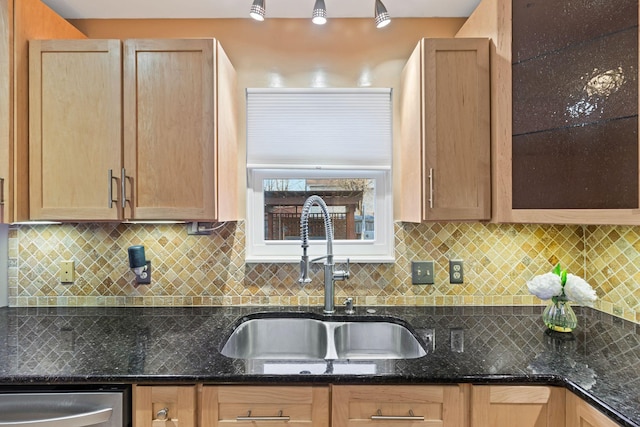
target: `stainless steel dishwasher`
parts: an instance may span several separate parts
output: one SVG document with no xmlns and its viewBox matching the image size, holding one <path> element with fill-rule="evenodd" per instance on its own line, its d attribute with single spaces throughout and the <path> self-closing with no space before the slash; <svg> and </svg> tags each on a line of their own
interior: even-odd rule
<svg viewBox="0 0 640 427">
<path fill-rule="evenodd" d="M 7 386 L 3 386 L 0 390 L 0 427 L 131 427 L 130 398 L 130 392 L 128 387 L 119 387 L 69 388 L 48 386 L 23 388 Z"/>
</svg>

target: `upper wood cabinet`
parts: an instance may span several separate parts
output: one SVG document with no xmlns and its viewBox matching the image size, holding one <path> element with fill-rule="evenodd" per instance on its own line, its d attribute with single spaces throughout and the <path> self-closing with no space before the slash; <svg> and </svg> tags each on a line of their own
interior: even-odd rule
<svg viewBox="0 0 640 427">
<path fill-rule="evenodd" d="M 576 2 L 565 8 L 556 3 L 540 3 L 531 8 L 530 2 L 507 0 L 482 0 L 455 37 L 491 37 L 492 165 L 493 222 L 580 224 L 640 224 L 640 211 L 638 153 L 638 73 L 637 24 L 638 6 L 636 1 L 603 2 L 595 9 Z M 587 32 L 579 31 L 585 27 L 592 28 Z"/>
<path fill-rule="evenodd" d="M 398 220 L 412 222 L 443 220 L 489 220 L 491 212 L 490 151 L 489 44 L 488 39 L 422 39 L 414 51 L 403 70 L 400 91 L 400 140 L 395 149 L 396 212 Z"/>
<path fill-rule="evenodd" d="M 13 74 L 12 63 L 13 46 L 11 42 L 13 30 L 13 0 L 2 0 L 0 3 L 0 223 L 4 223 L 6 218 L 8 218 L 6 204 L 7 183 L 9 175 L 9 156 L 10 148 L 13 144 L 12 137 L 12 117 L 13 105 L 12 90 L 13 84 L 12 80 Z"/>
<path fill-rule="evenodd" d="M 86 38 L 81 32 L 59 16 L 39 0 L 0 0 L 0 222 L 15 222 L 29 219 L 29 201 L 28 182 L 29 178 L 28 139 L 28 115 L 29 111 L 28 76 L 28 40 L 32 38 Z"/>
<path fill-rule="evenodd" d="M 477 386 L 473 385 L 471 393 L 471 427 L 517 426 L 522 427 L 564 427 L 565 419 L 565 389 L 561 387 L 533 386 L 505 386 L 495 385 Z"/>
<path fill-rule="evenodd" d="M 35 40 L 30 42 L 30 217 L 35 220 L 53 219 L 62 220 L 82 219 L 109 220 L 122 219 L 118 179 L 122 167 L 121 44 L 119 40 Z"/>
<path fill-rule="evenodd" d="M 334 385 L 332 389 L 332 427 L 343 427 L 391 425 L 429 426 L 458 427 L 466 425 L 467 402 L 464 397 L 463 386 L 459 385 L 414 385 L 410 386 L 398 385 L 360 385 L 350 386 Z"/>
<path fill-rule="evenodd" d="M 235 73 L 224 51 L 216 40 L 126 40 L 124 46 L 124 135 L 126 182 L 126 197 L 130 200 L 125 209 L 125 217 L 139 219 L 162 219 L 221 220 L 236 219 L 235 200 L 237 191 L 236 172 L 237 107 L 235 103 Z"/>
<path fill-rule="evenodd" d="M 119 40 L 35 41 L 31 42 L 30 87 L 30 184 L 31 219 L 74 220 L 233 220 L 237 219 L 237 116 L 235 71 L 218 42 L 213 39 L 126 40 L 123 47 Z"/>
</svg>

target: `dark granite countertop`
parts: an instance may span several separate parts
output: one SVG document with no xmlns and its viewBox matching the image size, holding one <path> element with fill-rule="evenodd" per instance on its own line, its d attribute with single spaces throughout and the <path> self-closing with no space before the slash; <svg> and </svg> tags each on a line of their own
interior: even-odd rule
<svg viewBox="0 0 640 427">
<path fill-rule="evenodd" d="M 0 383 L 7 385 L 66 383 L 291 383 L 360 384 L 401 383 L 405 384 L 469 382 L 479 384 L 494 383 L 563 385 L 624 425 L 640 427 L 640 326 L 587 308 L 576 308 L 580 326 L 571 334 L 547 333 L 541 319 L 541 307 L 372 307 L 376 312 L 372 314 L 357 306 L 355 316 L 335 315 L 330 319 L 339 321 L 365 318 L 392 318 L 410 325 L 418 337 L 424 337 L 429 330 L 435 331 L 435 350 L 418 359 L 375 361 L 255 361 L 231 359 L 221 355 L 219 350 L 230 333 L 244 318 L 285 311 L 290 316 L 310 316 L 322 318 L 321 307 L 210 307 L 142 308 L 53 307 L 49 308 L 0 308 Z M 453 328 L 464 335 L 463 348 L 452 349 L 450 335 Z"/>
</svg>

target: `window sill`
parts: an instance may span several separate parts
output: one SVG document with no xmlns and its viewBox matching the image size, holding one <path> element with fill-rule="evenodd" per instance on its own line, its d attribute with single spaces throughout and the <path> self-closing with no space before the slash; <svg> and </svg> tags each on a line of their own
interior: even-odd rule
<svg viewBox="0 0 640 427">
<path fill-rule="evenodd" d="M 346 263 L 347 257 L 351 263 L 366 264 L 370 263 L 372 264 L 383 263 L 395 263 L 395 257 L 367 256 L 338 256 L 334 255 L 334 260 L 335 264 Z M 301 254 L 297 256 L 247 256 L 244 261 L 249 264 L 274 263 L 292 263 L 296 264 L 300 262 L 301 258 Z M 324 259 L 316 262 L 320 264 L 324 263 Z"/>
</svg>

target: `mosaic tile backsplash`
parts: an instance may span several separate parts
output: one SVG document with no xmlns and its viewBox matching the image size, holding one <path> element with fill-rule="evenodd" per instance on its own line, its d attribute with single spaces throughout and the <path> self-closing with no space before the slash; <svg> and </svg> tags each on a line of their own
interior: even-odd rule
<svg viewBox="0 0 640 427">
<path fill-rule="evenodd" d="M 143 225 L 106 223 L 14 226 L 9 233 L 9 302 L 11 306 L 143 306 L 255 305 L 323 305 L 322 265 L 313 265 L 312 283 L 303 286 L 298 283 L 298 264 L 249 264 L 244 261 L 245 232 L 243 222 L 228 223 L 209 236 L 188 236 L 185 225 Z M 392 264 L 353 264 L 351 279 L 336 284 L 336 298 L 353 297 L 356 305 L 407 305 L 430 306 L 477 305 L 536 305 L 544 303 L 527 292 L 526 281 L 535 275 L 547 272 L 558 262 L 574 274 L 582 276 L 595 288 L 599 298 L 595 307 L 599 310 L 640 323 L 640 227 L 455 223 L 395 223 L 396 262 Z M 135 277 L 128 267 L 127 248 L 135 244 L 144 244 L 147 259 L 152 262 L 152 284 L 135 286 Z M 435 260 L 435 285 L 411 285 L 410 267 L 413 260 Z M 448 259 L 463 259 L 465 263 L 465 284 L 454 285 L 448 283 Z M 61 260 L 75 260 L 76 275 L 74 283 L 59 283 L 59 269 Z"/>
</svg>

